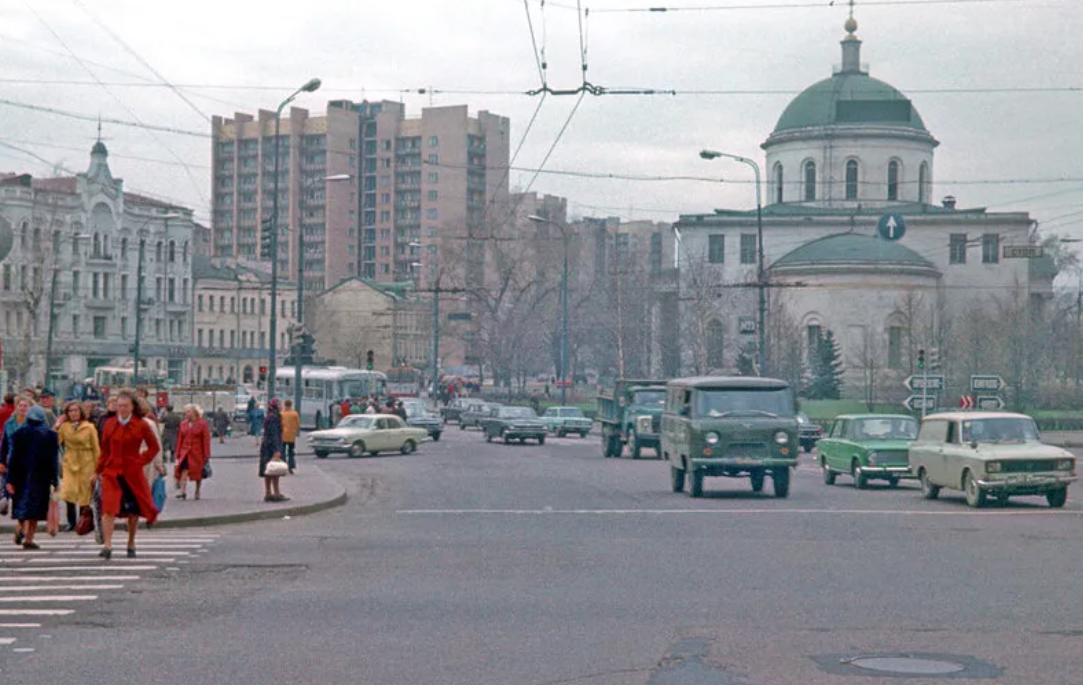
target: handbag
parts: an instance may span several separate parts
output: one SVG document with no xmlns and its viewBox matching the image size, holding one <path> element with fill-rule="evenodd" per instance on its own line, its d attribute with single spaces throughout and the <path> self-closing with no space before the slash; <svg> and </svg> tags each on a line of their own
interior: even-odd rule
<svg viewBox="0 0 1083 685">
<path fill-rule="evenodd" d="M 95 530 L 95 517 L 92 507 L 81 507 L 75 530 L 77 535 L 82 536 L 87 535 Z"/>
<path fill-rule="evenodd" d="M 213 474 L 213 470 L 209 461 L 205 461 L 202 470 L 202 479 L 206 480 L 212 478 Z"/>
<path fill-rule="evenodd" d="M 273 459 L 265 465 L 264 473 L 265 477 L 279 477 L 287 475 L 289 472 L 289 468 L 285 461 L 278 459 Z"/>
<path fill-rule="evenodd" d="M 163 511 L 168 499 L 165 477 L 160 474 L 152 485 L 152 495 L 155 507 L 159 512 Z"/>
<path fill-rule="evenodd" d="M 47 517 L 47 532 L 51 537 L 55 537 L 59 532 L 60 523 L 59 522 L 59 502 L 55 499 L 50 499 Z"/>
</svg>

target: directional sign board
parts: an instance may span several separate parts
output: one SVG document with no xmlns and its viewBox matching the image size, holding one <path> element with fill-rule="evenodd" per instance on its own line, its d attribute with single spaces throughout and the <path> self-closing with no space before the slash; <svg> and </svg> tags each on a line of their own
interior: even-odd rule
<svg viewBox="0 0 1083 685">
<path fill-rule="evenodd" d="M 883 239 L 895 241 L 901 239 L 905 233 L 906 227 L 904 218 L 900 214 L 891 213 L 881 216 L 878 222 L 878 233 Z"/>
<path fill-rule="evenodd" d="M 920 395 L 911 395 L 902 404 L 912 411 L 919 411 L 923 409 L 927 411 L 935 409 L 937 405 L 937 401 L 935 396 L 930 396 L 924 397 Z"/>
<path fill-rule="evenodd" d="M 973 409 L 975 405 L 975 399 L 973 395 L 963 395 L 960 397 L 960 401 L 959 405 L 961 409 Z"/>
<path fill-rule="evenodd" d="M 977 396 L 976 401 L 977 409 L 987 411 L 998 411 L 1003 409 L 1005 405 L 1003 399 L 998 396 Z"/>
<path fill-rule="evenodd" d="M 1007 259 L 1012 258 L 1038 258 L 1043 256 L 1043 247 L 1039 245 L 1003 245 L 1003 257 Z"/>
<path fill-rule="evenodd" d="M 928 375 L 913 375 L 907 378 L 905 382 L 907 389 L 914 391 L 926 390 L 931 391 L 939 391 L 943 390 L 945 381 L 943 375 L 936 375 L 930 374 Z"/>
<path fill-rule="evenodd" d="M 997 375 L 971 375 L 970 390 L 976 393 L 980 391 L 989 392 L 998 392 L 1005 387 L 1005 383 L 1001 377 Z"/>
</svg>

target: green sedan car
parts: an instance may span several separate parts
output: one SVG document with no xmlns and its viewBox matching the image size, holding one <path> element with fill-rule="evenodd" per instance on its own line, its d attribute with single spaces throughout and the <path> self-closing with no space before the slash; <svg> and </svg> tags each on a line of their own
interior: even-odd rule
<svg viewBox="0 0 1083 685">
<path fill-rule="evenodd" d="M 849 475 L 857 489 L 864 489 L 871 480 L 885 480 L 893 487 L 897 486 L 900 478 L 911 476 L 908 452 L 910 444 L 916 440 L 918 433 L 918 421 L 908 415 L 875 414 L 843 415 L 836 418 L 827 434 L 818 443 L 819 457 L 825 485 L 833 485 L 839 473 Z"/>
<path fill-rule="evenodd" d="M 575 433 L 584 438 L 591 432 L 592 422 L 590 418 L 586 417 L 580 408 L 572 406 L 570 407 L 549 407 L 540 418 L 546 425 L 549 432 L 561 438 L 568 434 Z"/>
</svg>

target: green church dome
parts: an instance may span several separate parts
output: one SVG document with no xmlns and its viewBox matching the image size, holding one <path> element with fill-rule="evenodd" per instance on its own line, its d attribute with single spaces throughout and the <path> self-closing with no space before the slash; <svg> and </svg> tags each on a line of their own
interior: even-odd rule
<svg viewBox="0 0 1083 685">
<path fill-rule="evenodd" d="M 896 241 L 890 241 L 873 236 L 853 233 L 842 233 L 828 236 L 811 241 L 793 250 L 777 260 L 771 265 L 772 269 L 791 267 L 865 267 L 874 266 L 885 267 L 890 266 L 916 268 L 935 270 L 935 266 L 920 254 Z"/>
<path fill-rule="evenodd" d="M 882 126 L 899 127 L 926 131 L 924 123 L 909 99 L 894 87 L 859 71 L 838 73 L 807 88 L 792 101 L 783 112 L 775 128 L 775 132 L 818 126 L 871 124 Z"/>
</svg>

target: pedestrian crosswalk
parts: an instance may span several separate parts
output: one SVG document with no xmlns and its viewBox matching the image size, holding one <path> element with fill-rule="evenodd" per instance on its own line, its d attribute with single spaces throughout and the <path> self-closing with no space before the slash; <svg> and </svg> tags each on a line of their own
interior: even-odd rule
<svg viewBox="0 0 1083 685">
<path fill-rule="evenodd" d="M 171 533 L 158 531 L 142 532 L 137 539 L 137 558 L 125 557 L 126 533 L 118 529 L 112 560 L 107 561 L 97 556 L 101 548 L 93 540 L 66 536 L 54 538 L 40 536 L 41 549 L 30 551 L 0 542 L 0 656 L 7 650 L 20 653 L 33 652 L 36 636 L 92 611 L 95 603 L 141 581 L 166 579 L 181 568 L 172 564 L 186 564 L 191 559 L 200 559 L 218 539 L 218 534 Z"/>
</svg>

